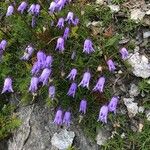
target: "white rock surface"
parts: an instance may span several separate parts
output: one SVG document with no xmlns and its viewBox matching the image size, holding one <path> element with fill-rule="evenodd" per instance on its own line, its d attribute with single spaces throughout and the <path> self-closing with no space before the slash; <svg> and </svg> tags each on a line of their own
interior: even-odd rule
<svg viewBox="0 0 150 150">
<path fill-rule="evenodd" d="M 133 102 L 134 100 L 134 98 L 124 98 L 123 100 L 125 105 L 126 105 L 128 112 L 129 117 L 131 118 L 135 116 L 138 112 L 138 108 L 137 103 Z"/>
<path fill-rule="evenodd" d="M 144 108 L 143 106 L 140 106 L 138 110 L 140 112 L 138 113 L 143 113 L 145 109 Z"/>
<path fill-rule="evenodd" d="M 140 10 L 142 9 L 135 9 L 131 10 L 131 19 L 138 23 L 140 21 L 144 18 L 145 14 L 146 13 Z"/>
<path fill-rule="evenodd" d="M 135 76 L 139 77 L 146 78 L 150 77 L 150 64 L 147 57 L 143 55 L 141 55 L 137 52 L 133 54 L 130 54 L 128 61 L 128 62 L 132 67 L 132 71 Z"/>
<path fill-rule="evenodd" d="M 103 5 L 104 4 L 104 0 L 96 0 L 96 4 Z"/>
<path fill-rule="evenodd" d="M 150 120 L 150 110 L 146 111 L 146 117 L 149 122 Z"/>
<path fill-rule="evenodd" d="M 150 31 L 145 32 L 143 34 L 143 38 L 149 38 L 150 36 Z"/>
<path fill-rule="evenodd" d="M 120 9 L 119 5 L 108 5 L 108 6 L 111 10 L 111 11 L 116 13 L 120 11 Z"/>
<path fill-rule="evenodd" d="M 129 91 L 130 97 L 135 97 L 139 95 L 140 91 L 138 87 L 139 86 L 134 85 L 136 84 L 131 84 L 130 90 Z"/>
<path fill-rule="evenodd" d="M 63 130 L 59 133 L 55 133 L 52 138 L 51 141 L 52 145 L 56 147 L 60 150 L 67 150 L 68 147 L 72 145 L 74 137 L 75 137 L 75 133 L 71 131 L 68 131 L 65 129 Z"/>
</svg>

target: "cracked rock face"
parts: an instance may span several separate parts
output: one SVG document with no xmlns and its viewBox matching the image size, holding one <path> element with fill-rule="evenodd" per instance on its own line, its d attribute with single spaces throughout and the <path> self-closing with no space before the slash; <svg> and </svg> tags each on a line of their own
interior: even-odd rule
<svg viewBox="0 0 150 150">
<path fill-rule="evenodd" d="M 139 95 L 140 94 L 140 90 L 139 90 L 138 86 L 134 85 L 136 84 L 131 84 L 131 87 L 129 91 L 130 97 L 135 97 Z"/>
<path fill-rule="evenodd" d="M 128 62 L 132 67 L 132 71 L 135 76 L 139 77 L 146 78 L 150 77 L 150 63 L 148 62 L 148 58 L 143 55 L 141 55 L 137 52 L 134 54 L 130 54 L 128 61 Z"/>
<path fill-rule="evenodd" d="M 22 120 L 22 124 L 19 128 L 14 134 L 12 138 L 8 140 L 8 150 L 58 150 L 58 148 L 57 147 L 52 145 L 51 140 L 53 141 L 55 136 L 56 138 L 57 136 L 57 144 L 66 147 L 71 144 L 72 144 L 74 138 L 74 145 L 77 149 L 86 150 L 98 150 L 97 145 L 95 144 L 85 137 L 81 129 L 76 125 L 71 125 L 70 131 L 64 130 L 57 126 L 53 124 L 53 120 L 54 116 L 53 117 L 54 112 L 49 109 L 42 104 L 37 103 L 32 105 L 21 107 L 18 111 L 18 117 Z"/>
</svg>

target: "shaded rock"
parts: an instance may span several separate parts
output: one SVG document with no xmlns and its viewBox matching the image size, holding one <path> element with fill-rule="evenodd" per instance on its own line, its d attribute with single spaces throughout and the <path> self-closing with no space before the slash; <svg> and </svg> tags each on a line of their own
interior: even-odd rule
<svg viewBox="0 0 150 150">
<path fill-rule="evenodd" d="M 75 133 L 71 131 L 67 131 L 66 129 L 64 130 L 63 130 L 59 133 L 55 133 L 52 138 L 51 141 L 52 145 L 56 147 L 61 150 L 65 150 L 71 146 L 73 142 L 74 136 L 75 138 Z"/>
<path fill-rule="evenodd" d="M 128 43 L 130 39 L 123 39 L 119 41 L 119 44 L 124 44 Z"/>
<path fill-rule="evenodd" d="M 150 31 L 145 32 L 143 34 L 143 38 L 147 38 L 150 37 Z"/>
<path fill-rule="evenodd" d="M 107 141 L 111 136 L 111 135 L 110 131 L 103 128 L 102 128 L 98 130 L 98 133 L 96 139 L 98 145 L 105 145 Z"/>
<path fill-rule="evenodd" d="M 131 87 L 129 91 L 130 97 L 135 97 L 139 95 L 140 94 L 140 90 L 139 90 L 138 86 L 134 85 L 136 84 L 131 84 Z"/>
<path fill-rule="evenodd" d="M 150 77 L 150 63 L 148 62 L 148 58 L 146 57 L 147 56 L 141 55 L 137 52 L 133 54 L 130 54 L 128 61 L 128 62 L 132 67 L 132 71 L 135 76 L 139 77 L 146 78 Z"/>
<path fill-rule="evenodd" d="M 108 6 L 112 12 L 116 13 L 120 11 L 120 9 L 119 5 L 108 5 Z"/>
<path fill-rule="evenodd" d="M 145 109 L 143 106 L 140 106 L 138 110 L 139 113 L 143 113 Z"/>
<path fill-rule="evenodd" d="M 135 116 L 138 112 L 138 108 L 137 103 L 132 102 L 134 101 L 134 98 L 124 98 L 123 100 L 125 105 L 126 105 L 128 112 L 129 117 L 131 118 Z"/>
<path fill-rule="evenodd" d="M 144 18 L 145 14 L 146 13 L 140 10 L 142 9 L 135 9 L 131 10 L 131 19 L 138 23 L 140 21 Z"/>
</svg>

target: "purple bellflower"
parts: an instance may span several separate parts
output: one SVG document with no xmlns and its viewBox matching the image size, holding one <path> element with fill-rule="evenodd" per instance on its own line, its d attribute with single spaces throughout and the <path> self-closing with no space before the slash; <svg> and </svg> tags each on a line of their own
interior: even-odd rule
<svg viewBox="0 0 150 150">
<path fill-rule="evenodd" d="M 113 62 L 110 58 L 107 62 L 108 67 L 110 72 L 114 72 L 116 69 L 114 62 Z"/>
<path fill-rule="evenodd" d="M 5 50 L 7 43 L 7 41 L 6 40 L 2 40 L 0 44 L 0 50 Z"/>
<path fill-rule="evenodd" d="M 77 69 L 73 68 L 75 69 L 72 69 L 68 76 L 66 77 L 70 79 L 68 80 L 75 80 L 75 78 L 77 74 Z"/>
<path fill-rule="evenodd" d="M 63 52 L 65 48 L 64 47 L 64 39 L 61 37 L 59 37 L 57 41 L 57 44 L 55 50 L 57 50 L 57 49 L 61 52 Z"/>
<path fill-rule="evenodd" d="M 8 78 L 5 79 L 3 88 L 2 93 L 2 94 L 6 92 L 14 92 L 12 88 L 12 79 L 8 77 Z"/>
<path fill-rule="evenodd" d="M 103 92 L 105 82 L 105 78 L 104 77 L 100 77 L 97 83 L 93 89 L 93 91 L 99 91 L 100 93 Z"/>
<path fill-rule="evenodd" d="M 52 66 L 53 58 L 53 57 L 49 55 L 49 56 L 46 57 L 45 66 L 45 67 L 50 68 Z"/>
<path fill-rule="evenodd" d="M 80 112 L 84 114 L 86 113 L 87 106 L 87 102 L 84 98 L 82 101 L 81 99 L 79 111 Z"/>
<path fill-rule="evenodd" d="M 38 62 L 40 62 L 42 66 L 43 69 L 45 64 L 46 58 L 46 54 L 44 52 L 40 51 L 37 53 L 37 58 Z"/>
<path fill-rule="evenodd" d="M 11 5 L 10 5 L 7 10 L 6 16 L 11 16 L 12 15 L 14 11 L 14 7 Z"/>
<path fill-rule="evenodd" d="M 51 2 L 49 9 L 49 13 L 54 13 L 55 10 L 57 6 L 56 2 Z"/>
<path fill-rule="evenodd" d="M 91 76 L 92 75 L 88 72 L 85 72 L 81 81 L 78 86 L 87 87 L 85 88 L 89 89 L 89 84 Z"/>
<path fill-rule="evenodd" d="M 68 12 L 67 16 L 65 20 L 66 22 L 67 20 L 68 24 L 72 23 L 73 25 L 74 21 L 73 19 L 74 15 L 73 12 Z"/>
<path fill-rule="evenodd" d="M 64 18 L 59 18 L 58 22 L 56 26 L 61 29 L 64 27 Z"/>
<path fill-rule="evenodd" d="M 74 98 L 77 88 L 77 84 L 76 83 L 72 83 L 69 89 L 67 94 L 68 96 L 72 96 Z"/>
<path fill-rule="evenodd" d="M 125 60 L 127 59 L 129 55 L 127 49 L 126 48 L 122 48 L 120 51 L 122 59 Z"/>
<path fill-rule="evenodd" d="M 42 72 L 40 78 L 39 76 L 39 81 L 43 83 L 43 86 L 47 84 L 48 82 L 49 77 L 51 73 L 51 69 L 45 68 Z"/>
<path fill-rule="evenodd" d="M 60 12 L 65 5 L 66 1 L 66 0 L 60 0 L 55 3 L 57 3 L 57 7 Z"/>
<path fill-rule="evenodd" d="M 66 27 L 64 32 L 63 37 L 66 41 L 69 36 L 70 29 L 67 27 Z"/>
<path fill-rule="evenodd" d="M 35 6 L 37 5 L 33 4 L 32 4 L 28 10 L 28 11 L 30 14 L 34 14 L 35 10 Z"/>
<path fill-rule="evenodd" d="M 107 123 L 107 119 L 108 111 L 108 106 L 105 105 L 101 107 L 99 113 L 98 121 L 100 121 L 104 123 Z"/>
<path fill-rule="evenodd" d="M 27 7 L 27 4 L 24 0 L 19 6 L 17 10 L 22 14 L 23 14 L 23 13 Z"/>
<path fill-rule="evenodd" d="M 58 125 L 62 125 L 63 119 L 62 121 L 62 117 L 63 113 L 61 109 L 58 109 L 55 116 L 53 123 Z"/>
<path fill-rule="evenodd" d="M 71 118 L 71 112 L 70 111 L 66 111 L 63 118 L 63 123 L 67 126 L 69 127 L 70 126 Z"/>
<path fill-rule="evenodd" d="M 50 86 L 49 89 L 49 96 L 51 100 L 52 98 L 52 101 L 55 97 L 55 93 L 56 89 L 55 91 L 55 86 Z"/>
<path fill-rule="evenodd" d="M 38 4 L 35 5 L 35 10 L 34 11 L 35 15 L 39 15 L 40 11 L 40 7 L 42 7 Z"/>
<path fill-rule="evenodd" d="M 84 46 L 83 51 L 84 53 L 89 54 L 95 51 L 93 47 L 92 41 L 88 39 L 87 38 L 84 42 Z"/>
<path fill-rule="evenodd" d="M 35 93 L 37 91 L 38 87 L 39 80 L 38 77 L 32 77 L 31 80 L 29 90 L 30 92 Z"/>
<path fill-rule="evenodd" d="M 31 73 L 33 75 L 38 73 L 42 68 L 42 66 L 40 62 L 38 61 L 34 63 L 32 68 Z"/>
<path fill-rule="evenodd" d="M 75 27 L 76 26 L 79 24 L 79 19 L 77 18 L 75 18 L 73 23 Z"/>
<path fill-rule="evenodd" d="M 25 50 L 25 52 L 29 54 L 30 55 L 32 55 L 34 51 L 34 48 L 30 45 L 29 44 Z"/>
<path fill-rule="evenodd" d="M 108 109 L 111 113 L 112 112 L 116 113 L 116 109 L 118 101 L 118 98 L 119 97 L 116 96 L 112 97 L 112 98 L 108 105 Z"/>
</svg>

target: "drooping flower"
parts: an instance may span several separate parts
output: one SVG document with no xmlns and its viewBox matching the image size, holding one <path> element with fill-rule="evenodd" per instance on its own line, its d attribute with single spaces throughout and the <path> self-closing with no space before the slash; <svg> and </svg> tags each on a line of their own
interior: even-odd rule
<svg viewBox="0 0 150 150">
<path fill-rule="evenodd" d="M 0 50 L 5 50 L 7 43 L 7 41 L 6 40 L 2 40 L 0 44 Z"/>
<path fill-rule="evenodd" d="M 36 24 L 36 17 L 34 16 L 32 16 L 31 27 L 34 28 Z"/>
<path fill-rule="evenodd" d="M 65 20 L 66 22 L 67 20 L 68 24 L 72 24 L 71 23 L 73 24 L 74 22 L 73 18 L 74 16 L 73 12 L 68 12 L 67 16 Z"/>
<path fill-rule="evenodd" d="M 97 83 L 93 89 L 93 91 L 99 91 L 100 93 L 103 92 L 105 82 L 105 78 L 104 77 L 100 77 Z"/>
<path fill-rule="evenodd" d="M 88 39 L 87 38 L 84 42 L 84 46 L 83 51 L 84 53 L 89 54 L 95 51 L 93 47 L 92 41 Z"/>
<path fill-rule="evenodd" d="M 32 4 L 28 10 L 29 13 L 34 14 L 36 5 L 34 4 Z"/>
<path fill-rule="evenodd" d="M 110 58 L 107 62 L 108 67 L 110 72 L 114 72 L 116 69 L 114 62 L 113 62 Z"/>
<path fill-rule="evenodd" d="M 57 44 L 55 50 L 57 50 L 57 49 L 61 52 L 63 52 L 65 48 L 64 47 L 64 39 L 61 37 L 59 37 L 57 41 Z"/>
<path fill-rule="evenodd" d="M 10 5 L 7 10 L 6 16 L 11 16 L 12 15 L 14 11 L 14 7 L 11 5 Z"/>
<path fill-rule="evenodd" d="M 79 111 L 80 112 L 84 114 L 86 113 L 87 106 L 87 102 L 84 98 L 82 101 L 81 99 Z"/>
<path fill-rule="evenodd" d="M 30 92 L 35 93 L 37 91 L 38 87 L 39 80 L 38 77 L 32 77 L 31 80 L 29 90 Z"/>
<path fill-rule="evenodd" d="M 39 82 L 42 82 L 43 84 L 43 86 L 47 84 L 48 82 L 49 77 L 51 73 L 51 69 L 47 68 L 45 68 L 42 72 L 39 78 Z"/>
<path fill-rule="evenodd" d="M 63 118 L 63 123 L 67 126 L 69 127 L 70 126 L 71 118 L 71 112 L 70 111 L 66 111 Z"/>
<path fill-rule="evenodd" d="M 39 61 L 44 69 L 44 67 L 46 58 L 46 54 L 44 52 L 40 51 L 37 53 L 37 57 L 38 63 Z"/>
<path fill-rule="evenodd" d="M 40 7 L 42 7 L 38 4 L 35 5 L 35 10 L 34 11 L 35 15 L 39 15 L 40 11 Z"/>
<path fill-rule="evenodd" d="M 42 68 L 42 66 L 40 62 L 38 61 L 34 63 L 32 68 L 31 73 L 33 75 L 38 73 Z"/>
<path fill-rule="evenodd" d="M 120 51 L 122 59 L 124 60 L 128 58 L 129 55 L 127 49 L 123 47 Z"/>
<path fill-rule="evenodd" d="M 59 0 L 55 3 L 57 3 L 57 7 L 60 12 L 65 5 L 66 1 L 66 0 Z"/>
<path fill-rule="evenodd" d="M 30 55 L 32 55 L 34 51 L 34 48 L 30 45 L 28 45 L 25 50 L 25 52 L 29 54 Z"/>
<path fill-rule="evenodd" d="M 56 2 L 51 2 L 49 9 L 49 13 L 54 13 L 55 10 L 57 6 Z"/>
<path fill-rule="evenodd" d="M 50 68 L 52 66 L 53 58 L 53 57 L 49 55 L 49 56 L 46 57 L 45 66 L 45 67 Z"/>
<path fill-rule="evenodd" d="M 52 98 L 52 101 L 55 97 L 55 86 L 50 86 L 49 89 L 49 96 L 51 100 Z"/>
<path fill-rule="evenodd" d="M 92 75 L 88 72 L 85 72 L 81 81 L 78 86 L 80 86 L 85 87 L 89 89 L 89 84 L 91 76 Z"/>
<path fill-rule="evenodd" d="M 62 121 L 62 117 L 63 113 L 61 109 L 58 109 L 55 116 L 53 123 L 58 125 L 62 125 L 63 119 Z"/>
<path fill-rule="evenodd" d="M 14 92 L 12 86 L 12 79 L 10 77 L 6 77 L 8 78 L 5 78 L 4 84 L 2 92 L 2 94 L 6 92 Z"/>
<path fill-rule="evenodd" d="M 61 29 L 64 27 L 64 18 L 59 18 L 58 22 L 56 26 Z"/>
<path fill-rule="evenodd" d="M 22 14 L 23 14 L 23 13 L 27 7 L 27 4 L 24 0 L 19 6 L 17 10 Z"/>
<path fill-rule="evenodd" d="M 79 24 L 79 19 L 77 18 L 75 18 L 73 23 L 75 27 L 76 26 Z"/>
<path fill-rule="evenodd" d="M 107 119 L 108 111 L 108 106 L 105 105 L 101 107 L 100 110 L 98 120 L 99 121 L 104 122 L 102 123 L 107 123 Z"/>
<path fill-rule="evenodd" d="M 113 96 L 115 97 L 112 97 L 111 101 L 109 102 L 108 107 L 109 111 L 112 112 L 116 113 L 116 109 L 118 101 L 118 97 L 117 96 Z"/>
<path fill-rule="evenodd" d="M 68 76 L 66 77 L 70 79 L 68 80 L 75 80 L 75 78 L 77 74 L 77 69 L 73 68 L 75 69 L 72 69 Z"/>
<path fill-rule="evenodd" d="M 77 84 L 76 83 L 72 83 L 69 89 L 67 94 L 68 96 L 72 96 L 74 98 L 77 88 Z"/>
<path fill-rule="evenodd" d="M 70 29 L 67 27 L 66 27 L 64 32 L 63 37 L 66 41 L 69 36 Z"/>
</svg>

